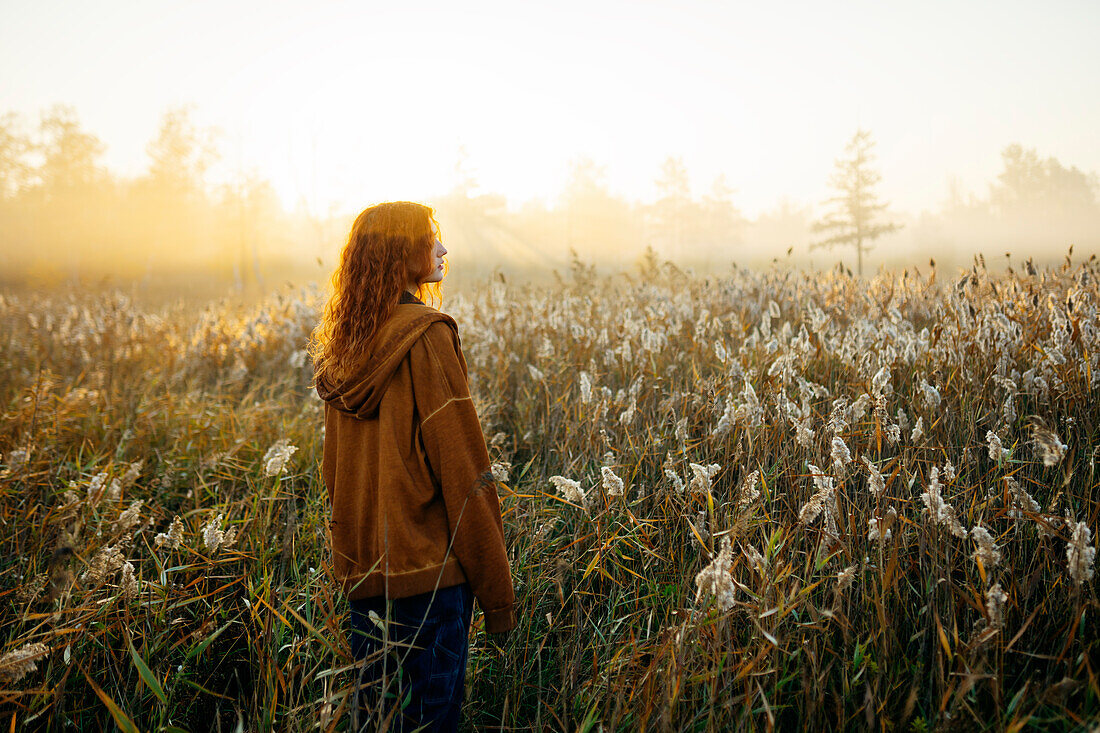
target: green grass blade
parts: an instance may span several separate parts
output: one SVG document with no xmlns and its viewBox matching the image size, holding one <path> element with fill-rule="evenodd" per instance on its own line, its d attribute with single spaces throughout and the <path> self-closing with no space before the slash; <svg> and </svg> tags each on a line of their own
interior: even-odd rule
<svg viewBox="0 0 1100 733">
<path fill-rule="evenodd" d="M 129 716 L 115 703 L 113 699 L 102 690 L 91 678 L 87 673 L 82 671 L 91 688 L 106 706 L 119 728 L 126 733 L 139 733 L 139 729 Z"/>
<path fill-rule="evenodd" d="M 231 620 L 208 636 L 189 652 L 188 653 L 186 659 L 190 659 L 200 654 L 223 632 L 234 622 Z"/>
<path fill-rule="evenodd" d="M 145 683 L 153 692 L 161 702 L 167 704 L 167 699 L 164 691 L 158 680 L 130 642 L 129 647 L 131 656 L 141 678 Z"/>
</svg>

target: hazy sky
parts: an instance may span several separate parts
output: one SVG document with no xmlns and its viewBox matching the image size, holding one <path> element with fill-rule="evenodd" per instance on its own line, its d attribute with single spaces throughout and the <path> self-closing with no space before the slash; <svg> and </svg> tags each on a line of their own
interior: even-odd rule
<svg viewBox="0 0 1100 733">
<path fill-rule="evenodd" d="M 815 205 L 825 197 L 833 161 L 859 125 L 873 131 L 883 178 L 881 192 L 897 209 L 915 212 L 940 205 L 952 176 L 967 190 L 981 194 L 1000 168 L 1000 149 L 1014 141 L 1087 171 L 1100 171 L 1100 2 L 1075 2 L 743 2 L 672 1 L 438 2 L 114 1 L 0 0 L 0 112 L 19 111 L 31 126 L 53 102 L 74 105 L 83 125 L 109 145 L 104 162 L 119 174 L 134 175 L 147 165 L 145 150 L 166 108 L 191 101 L 199 124 L 222 127 L 223 175 L 252 166 L 272 181 L 288 206 L 305 197 L 313 209 L 357 209 L 379 200 L 429 197 L 453 187 L 460 147 L 483 190 L 551 202 L 563 186 L 571 157 L 587 155 L 606 168 L 606 183 L 619 196 L 650 201 L 659 165 L 669 155 L 683 156 L 698 194 L 724 173 L 736 204 L 751 217 L 784 197 Z"/>
</svg>

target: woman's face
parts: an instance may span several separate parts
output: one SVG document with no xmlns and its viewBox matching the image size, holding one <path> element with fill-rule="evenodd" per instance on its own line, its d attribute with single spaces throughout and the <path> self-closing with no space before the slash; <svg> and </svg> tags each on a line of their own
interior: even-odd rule
<svg viewBox="0 0 1100 733">
<path fill-rule="evenodd" d="M 433 261 L 434 267 L 430 274 L 425 278 L 424 282 L 440 282 L 444 277 L 444 269 L 443 258 L 448 252 L 437 235 L 435 242 L 433 253 Z"/>
</svg>

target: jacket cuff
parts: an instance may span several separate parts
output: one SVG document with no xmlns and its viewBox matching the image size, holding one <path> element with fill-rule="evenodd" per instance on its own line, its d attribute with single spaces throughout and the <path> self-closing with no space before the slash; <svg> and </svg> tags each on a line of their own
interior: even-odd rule
<svg viewBox="0 0 1100 733">
<path fill-rule="evenodd" d="M 499 633 L 508 631 L 516 626 L 516 619 L 513 604 L 505 607 L 498 609 L 484 611 L 484 626 L 486 633 Z"/>
</svg>

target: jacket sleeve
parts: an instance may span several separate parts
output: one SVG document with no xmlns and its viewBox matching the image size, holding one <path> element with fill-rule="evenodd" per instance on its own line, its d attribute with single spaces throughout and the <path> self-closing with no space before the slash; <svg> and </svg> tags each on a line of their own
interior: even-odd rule
<svg viewBox="0 0 1100 733">
<path fill-rule="evenodd" d="M 507 631 L 515 626 L 514 593 L 504 538 L 499 500 L 480 423 L 469 392 L 466 365 L 455 330 L 447 322 L 439 321 L 431 324 L 410 350 L 414 398 L 420 421 L 422 439 L 431 470 L 441 487 L 451 533 L 452 548 L 484 613 L 486 631 L 492 633 Z"/>
</svg>

